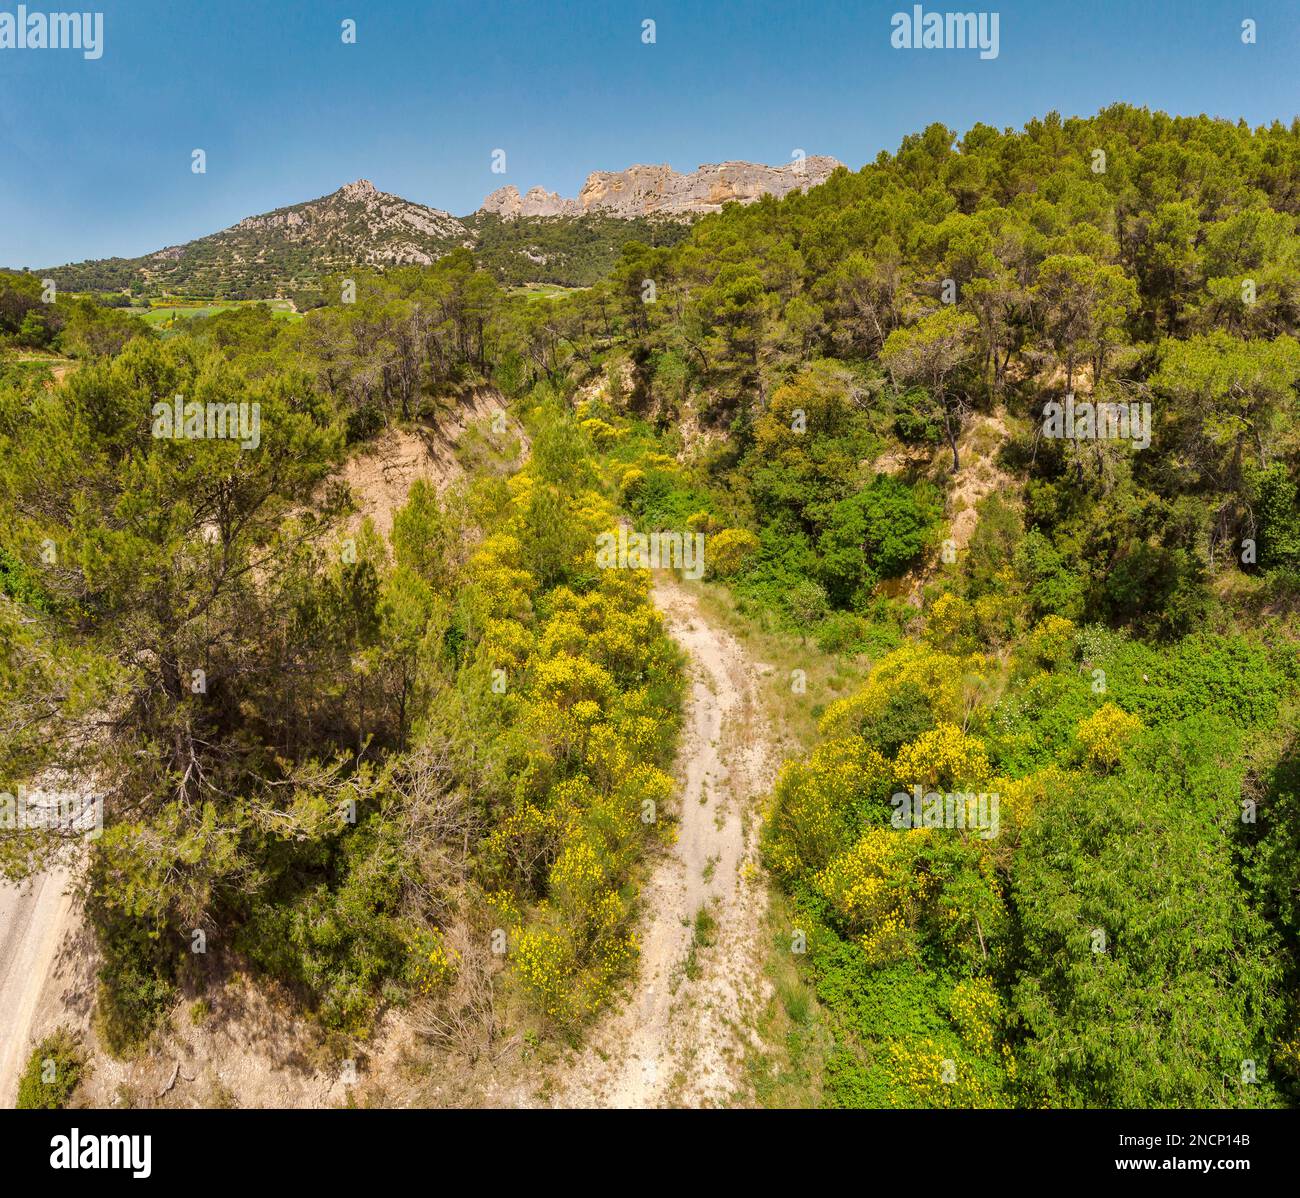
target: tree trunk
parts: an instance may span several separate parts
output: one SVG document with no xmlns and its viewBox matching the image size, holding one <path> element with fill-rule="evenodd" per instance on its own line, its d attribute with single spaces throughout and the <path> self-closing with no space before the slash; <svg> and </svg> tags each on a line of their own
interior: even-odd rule
<svg viewBox="0 0 1300 1198">
<path fill-rule="evenodd" d="M 944 429 L 952 455 L 952 472 L 955 476 L 960 470 L 958 439 L 959 428 L 951 410 L 945 402 L 944 407 Z"/>
</svg>

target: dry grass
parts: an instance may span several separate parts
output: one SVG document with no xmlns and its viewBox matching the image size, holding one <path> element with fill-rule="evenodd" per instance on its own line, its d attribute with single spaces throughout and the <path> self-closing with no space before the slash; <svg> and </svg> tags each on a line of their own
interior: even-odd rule
<svg viewBox="0 0 1300 1198">
<path fill-rule="evenodd" d="M 750 1050 L 745 1059 L 745 1075 L 755 1103 L 767 1108 L 790 1109 L 815 1109 L 823 1104 L 821 1079 L 825 1060 L 833 1046 L 831 1035 L 822 1018 L 813 987 L 803 978 L 796 956 L 791 952 L 792 916 L 787 898 L 773 887 L 765 928 L 770 941 L 764 970 L 771 985 L 770 999 L 758 1016 L 756 1028 L 764 1048 Z"/>
<path fill-rule="evenodd" d="M 741 642 L 759 673 L 758 688 L 765 721 L 764 735 L 773 741 L 783 758 L 805 754 L 820 740 L 817 724 L 822 712 L 831 703 L 852 693 L 866 680 L 871 664 L 865 657 L 851 660 L 821 651 L 813 640 L 774 626 L 766 628 L 738 609 L 737 601 L 725 587 L 711 583 L 690 584 L 699 591 L 701 611 Z M 794 670 L 804 671 L 804 693 L 795 692 Z"/>
</svg>

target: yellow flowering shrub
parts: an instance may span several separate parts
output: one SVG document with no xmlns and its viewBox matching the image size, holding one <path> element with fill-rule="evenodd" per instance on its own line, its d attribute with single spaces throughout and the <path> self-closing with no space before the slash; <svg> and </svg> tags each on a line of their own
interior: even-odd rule
<svg viewBox="0 0 1300 1198">
<path fill-rule="evenodd" d="M 516 896 L 509 890 L 504 888 L 488 889 L 484 894 L 484 899 L 490 918 L 501 928 L 516 928 L 522 923 L 522 916 Z"/>
<path fill-rule="evenodd" d="M 610 671 L 614 677 L 627 683 L 637 682 L 646 675 L 669 665 L 669 648 L 663 636 L 663 623 L 660 614 L 648 608 L 607 622 L 591 635 L 586 655 Z"/>
<path fill-rule="evenodd" d="M 515 939 L 511 956 L 511 963 L 520 981 L 540 1011 L 551 1020 L 563 1026 L 571 1024 L 581 1012 L 575 1010 L 573 980 L 577 965 L 572 939 L 560 929 L 539 925 L 523 929 Z"/>
<path fill-rule="evenodd" d="M 639 493 L 644 486 L 646 477 L 644 471 L 634 467 L 624 472 L 620 481 L 620 492 L 624 499 L 630 499 Z"/>
<path fill-rule="evenodd" d="M 599 788 L 606 791 L 613 786 L 617 779 L 625 775 L 633 761 L 630 750 L 619 728 L 609 723 L 603 723 L 592 727 L 584 745 L 583 764 Z"/>
<path fill-rule="evenodd" d="M 505 481 L 512 500 L 526 499 L 533 489 L 534 479 L 531 471 L 523 470 L 512 475 Z"/>
<path fill-rule="evenodd" d="M 962 732 L 956 725 L 945 723 L 923 734 L 899 750 L 894 762 L 893 773 L 895 780 L 906 789 L 918 785 L 924 788 L 958 789 L 974 786 L 983 787 L 991 772 L 990 762 L 983 742 Z"/>
<path fill-rule="evenodd" d="M 882 1064 L 888 1078 L 894 1104 L 901 1107 L 975 1109 L 1005 1106 L 1005 1099 L 984 1078 L 964 1055 L 955 1056 L 953 1051 L 931 1039 L 918 1037 L 914 1039 L 897 1039 L 888 1043 Z"/>
<path fill-rule="evenodd" d="M 673 731 L 671 722 L 666 729 L 663 722 L 652 715 L 640 714 L 635 707 L 636 700 L 635 695 L 645 695 L 646 691 L 642 690 L 631 696 L 631 704 L 621 701 L 630 697 L 624 694 L 615 705 L 611 722 L 616 727 L 626 749 L 635 758 L 643 761 L 655 758 L 665 741 L 665 734 Z"/>
<path fill-rule="evenodd" d="M 602 888 L 608 872 L 597 848 L 586 837 L 571 836 L 560 852 L 550 873 L 550 885 L 553 901 L 567 910 L 581 913 L 587 910 L 596 892 Z"/>
<path fill-rule="evenodd" d="M 580 426 L 598 448 L 606 447 L 625 434 L 625 430 L 616 429 L 603 420 L 593 417 L 581 421 Z"/>
<path fill-rule="evenodd" d="M 508 498 L 485 508 L 496 522 L 470 554 L 452 622 L 478 669 L 503 668 L 509 672 L 509 692 L 491 695 L 490 718 L 505 725 L 487 729 L 475 763 L 491 820 L 476 864 L 499 926 L 509 926 L 511 969 L 524 995 L 548 1022 L 569 1031 L 606 1002 L 637 953 L 630 927 L 635 911 L 634 866 L 649 836 L 671 836 L 668 812 L 675 784 L 659 767 L 672 746 L 681 676 L 679 655 L 651 601 L 648 571 L 598 569 L 595 555 L 597 535 L 616 527 L 620 515 L 612 501 L 585 482 L 599 476 L 590 461 L 573 461 L 590 443 L 609 447 L 627 435 L 606 411 L 585 410 L 579 438 L 563 431 L 503 486 Z M 645 483 L 647 469 L 674 467 L 648 458 L 636 464 L 610 465 L 614 489 L 630 495 Z M 477 691 L 464 684 L 466 708 L 477 716 Z M 538 575 L 555 584 L 543 590 Z"/>
<path fill-rule="evenodd" d="M 467 563 L 467 576 L 482 619 L 499 618 L 527 620 L 532 616 L 531 598 L 537 588 L 536 580 L 522 564 L 524 551 L 517 537 L 505 533 L 497 533 L 481 542 Z"/>
<path fill-rule="evenodd" d="M 1274 1052 L 1274 1059 L 1278 1067 L 1292 1078 L 1300 1078 L 1300 1034 L 1279 1043 Z"/>
<path fill-rule="evenodd" d="M 441 930 L 437 928 L 421 929 L 411 934 L 407 941 L 408 958 L 406 972 L 407 980 L 418 995 L 429 996 L 454 977 L 459 959 L 458 954 L 446 946 Z"/>
<path fill-rule="evenodd" d="M 973 612 L 970 603 L 951 592 L 945 592 L 932 604 L 927 615 L 924 636 L 927 642 L 937 647 L 952 649 L 962 646 L 969 641 L 974 622 Z"/>
<path fill-rule="evenodd" d="M 883 797 L 889 774 L 887 761 L 860 737 L 850 737 L 821 743 L 806 761 L 787 761 L 776 780 L 773 805 L 767 828 L 768 861 L 777 873 L 791 877 L 818 870 L 852 843 L 861 827 L 866 803 Z"/>
<path fill-rule="evenodd" d="M 498 823 L 486 839 L 484 846 L 484 858 L 490 865 L 507 870 L 512 877 L 525 881 L 535 893 L 539 891 L 541 883 L 559 852 L 564 822 L 562 811 L 549 809 L 545 810 L 526 802 Z"/>
<path fill-rule="evenodd" d="M 747 529 L 727 528 L 705 537 L 705 560 L 709 577 L 728 578 L 736 574 L 759 548 L 758 537 Z"/>
<path fill-rule="evenodd" d="M 961 656 L 943 652 L 923 643 L 909 642 L 888 654 L 877 663 L 864 686 L 855 694 L 831 704 L 822 717 L 819 726 L 824 736 L 840 736 L 859 733 L 865 725 L 882 716 L 893 698 L 899 694 L 920 695 L 936 721 L 954 723 L 962 722 L 968 686 L 976 686 L 988 667 L 980 655 Z"/>
<path fill-rule="evenodd" d="M 623 819 L 646 829 L 657 829 L 665 823 L 665 811 L 676 789 L 674 779 L 664 771 L 646 762 L 635 766 L 620 780 L 612 793 L 613 805 Z M 650 823 L 646 823 L 647 816 L 654 816 Z"/>
<path fill-rule="evenodd" d="M 914 876 L 912 868 L 916 846 L 931 834 L 926 828 L 900 832 L 891 829 L 871 828 L 846 852 L 839 855 L 813 879 L 814 888 L 825 897 L 851 930 L 855 931 L 869 963 L 880 966 L 911 956 L 915 951 L 912 906 L 928 897 L 928 881 Z"/>
<path fill-rule="evenodd" d="M 995 1042 L 999 1037 L 1003 1013 L 1001 1001 L 988 977 L 980 977 L 960 982 L 953 988 L 950 1001 L 950 1013 L 952 1021 L 963 1041 L 973 1052 L 982 1055 L 992 1052 Z"/>
<path fill-rule="evenodd" d="M 565 654 L 537 663 L 533 675 L 533 690 L 539 696 L 565 709 L 586 698 L 605 706 L 611 699 L 615 689 L 613 680 L 603 667 L 586 659 Z"/>
<path fill-rule="evenodd" d="M 651 581 L 648 572 L 639 570 L 602 570 L 595 589 L 581 601 L 589 611 L 592 623 L 587 625 L 589 632 L 598 630 L 597 621 L 611 618 L 617 613 L 626 614 L 646 609 L 650 605 Z"/>
<path fill-rule="evenodd" d="M 679 464 L 675 458 L 662 452 L 652 450 L 644 454 L 641 460 L 648 467 L 653 469 L 674 472 L 678 470 Z"/>
<path fill-rule="evenodd" d="M 562 916 L 546 903 L 538 907 L 538 922 L 522 930 L 514 941 L 511 960 L 517 977 L 536 1007 L 552 1024 L 570 1031 L 605 1005 L 620 979 L 634 963 L 638 950 L 636 936 L 625 930 L 632 912 L 616 890 L 594 890 L 589 898 L 586 923 L 572 920 L 570 912 Z"/>
<path fill-rule="evenodd" d="M 608 530 L 616 520 L 616 512 L 606 498 L 594 490 L 584 490 L 573 500 L 571 510 L 573 517 L 593 540 L 598 532 Z"/>
<path fill-rule="evenodd" d="M 1119 764 L 1125 747 L 1142 729 L 1143 725 L 1138 717 L 1124 711 L 1113 703 L 1107 702 L 1090 716 L 1080 722 L 1076 730 L 1076 736 L 1090 764 L 1103 769 L 1111 769 Z"/>
<path fill-rule="evenodd" d="M 480 645 L 480 659 L 497 668 L 510 670 L 522 667 L 528 659 L 534 647 L 533 635 L 525 625 L 513 620 L 494 619 L 487 622 Z"/>
<path fill-rule="evenodd" d="M 1044 617 L 1033 629 L 1021 647 L 1021 654 L 1034 664 L 1047 668 L 1059 666 L 1072 658 L 1075 650 L 1076 629 L 1074 623 L 1063 617 L 1053 614 Z"/>
<path fill-rule="evenodd" d="M 923 828 L 896 829 L 876 826 L 868 828 L 848 850 L 832 859 L 824 869 L 806 880 L 827 902 L 834 917 L 830 921 L 844 936 L 856 939 L 869 964 L 881 966 L 916 957 L 921 945 L 967 967 L 988 960 L 988 943 L 1004 930 L 1006 913 L 996 869 L 988 854 L 950 830 Z"/>
<path fill-rule="evenodd" d="M 521 741 L 521 749 L 526 758 L 540 763 L 540 758 L 546 758 L 561 768 L 576 766 L 581 761 L 587 740 L 590 724 L 582 719 L 585 709 L 579 701 L 565 707 L 552 700 L 532 698 L 524 705 L 517 731 Z"/>
<path fill-rule="evenodd" d="M 588 635 L 576 618 L 575 613 L 570 611 L 556 613 L 545 625 L 538 640 L 538 654 L 543 659 L 548 659 L 562 653 L 571 656 L 583 656 L 586 650 L 588 641 Z"/>
</svg>

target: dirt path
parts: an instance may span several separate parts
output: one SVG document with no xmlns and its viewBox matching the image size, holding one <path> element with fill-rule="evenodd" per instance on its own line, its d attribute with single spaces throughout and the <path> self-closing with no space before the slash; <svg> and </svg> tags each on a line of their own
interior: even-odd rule
<svg viewBox="0 0 1300 1198">
<path fill-rule="evenodd" d="M 31 1035 L 40 997 L 65 932 L 69 929 L 74 905 L 69 889 L 70 875 L 65 869 L 56 868 L 41 874 L 20 888 L 11 884 L 0 885 L 0 1108 L 11 1108 L 16 1098 L 18 1082 L 31 1049 Z"/>
<path fill-rule="evenodd" d="M 664 574 L 656 581 L 655 598 L 673 637 L 689 655 L 691 676 L 678 764 L 681 808 L 677 842 L 655 869 L 642 894 L 641 959 L 637 984 L 626 1006 L 611 1013 L 589 1038 L 588 1045 L 540 1098 L 549 1105 L 629 1108 L 726 1105 L 735 1100 L 750 1025 L 767 988 L 761 969 L 766 892 L 757 870 L 758 802 L 772 784 L 776 754 L 766 737 L 753 666 L 739 642 L 703 619 L 693 590 Z M 704 908 L 713 918 L 713 929 L 697 944 L 696 916 Z"/>
</svg>

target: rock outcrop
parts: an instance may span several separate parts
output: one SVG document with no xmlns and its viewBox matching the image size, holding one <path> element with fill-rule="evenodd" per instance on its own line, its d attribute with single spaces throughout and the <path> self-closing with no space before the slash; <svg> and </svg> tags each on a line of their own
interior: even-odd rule
<svg viewBox="0 0 1300 1198">
<path fill-rule="evenodd" d="M 561 198 L 556 192 L 548 192 L 540 186 L 532 187 L 522 198 L 515 185 L 507 185 L 493 192 L 485 199 L 481 210 L 499 215 L 505 219 L 513 219 L 518 217 L 576 215 L 583 211 L 577 200 Z"/>
<path fill-rule="evenodd" d="M 469 244 L 471 240 L 465 227 L 448 213 L 411 202 L 376 189 L 369 180 L 359 179 L 320 199 L 248 218 L 207 240 L 223 239 L 232 243 L 244 236 L 269 236 L 291 245 L 304 243 L 328 247 L 340 262 L 379 265 L 406 263 L 429 264 L 446 252 L 449 244 Z"/>
<path fill-rule="evenodd" d="M 780 197 L 821 184 L 841 164 L 830 156 L 814 156 L 775 167 L 739 161 L 701 165 L 696 171 L 682 174 L 665 165 L 635 165 L 618 172 L 597 171 L 590 174 L 575 201 L 535 186 L 522 197 L 514 185 L 503 186 L 486 198 L 481 210 L 509 219 L 525 216 L 548 216 L 602 213 L 626 219 L 653 215 L 680 218 L 717 211 L 728 202 L 750 203 L 768 194 Z"/>
</svg>

